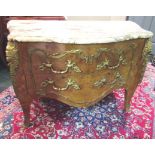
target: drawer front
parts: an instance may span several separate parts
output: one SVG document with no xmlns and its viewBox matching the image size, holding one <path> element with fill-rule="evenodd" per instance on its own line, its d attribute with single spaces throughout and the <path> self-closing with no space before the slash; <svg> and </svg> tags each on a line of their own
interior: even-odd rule
<svg viewBox="0 0 155 155">
<path fill-rule="evenodd" d="M 32 74 L 32 79 L 35 86 L 35 90 L 39 96 L 45 96 L 54 98 L 71 105 L 85 107 L 96 102 L 108 94 L 114 89 L 120 88 L 125 86 L 127 82 L 129 75 L 133 68 L 132 67 L 137 65 L 138 59 L 141 59 L 141 53 L 142 49 L 137 48 L 141 44 L 141 40 L 131 41 L 126 41 L 117 43 L 99 44 L 86 45 L 68 44 L 46 43 L 29 43 L 28 47 L 28 51 L 30 63 L 30 71 Z"/>
</svg>

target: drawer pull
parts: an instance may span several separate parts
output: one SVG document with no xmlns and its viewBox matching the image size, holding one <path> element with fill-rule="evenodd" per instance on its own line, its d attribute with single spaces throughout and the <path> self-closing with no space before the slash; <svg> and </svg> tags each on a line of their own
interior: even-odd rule
<svg viewBox="0 0 155 155">
<path fill-rule="evenodd" d="M 49 63 L 41 63 L 43 64 L 39 67 L 41 71 L 44 71 L 46 68 L 49 69 L 54 73 L 59 74 L 63 74 L 68 72 L 69 70 L 70 69 L 76 72 L 81 72 L 80 68 L 75 64 L 77 63 L 70 61 L 72 60 L 67 60 L 67 64 L 65 69 L 66 70 L 60 71 L 53 69 L 53 64 Z"/>
<path fill-rule="evenodd" d="M 50 80 L 46 80 L 41 83 L 41 87 L 44 88 L 46 88 L 50 85 L 52 85 L 52 87 L 54 90 L 63 91 L 68 89 L 72 87 L 73 88 L 77 90 L 81 89 L 80 88 L 80 87 L 75 80 L 71 79 L 68 79 L 66 83 L 66 86 L 61 88 L 57 87 L 54 85 L 54 81 L 49 79 Z"/>
<path fill-rule="evenodd" d="M 118 72 L 116 72 L 115 75 L 115 77 L 113 81 L 109 81 L 104 77 L 100 80 L 96 81 L 94 84 L 95 87 L 103 87 L 105 85 L 110 85 L 111 89 L 117 82 L 120 86 L 122 86 L 126 83 L 125 82 L 120 73 Z"/>
<path fill-rule="evenodd" d="M 118 53 L 119 51 L 119 59 L 117 64 L 112 66 L 109 65 L 109 61 L 106 57 L 105 60 L 101 62 L 101 63 L 97 65 L 96 70 L 107 69 L 113 70 L 117 68 L 122 64 L 122 65 L 126 65 L 127 63 L 125 59 L 124 59 L 122 55 L 123 51 L 124 50 L 119 49 Z"/>
</svg>

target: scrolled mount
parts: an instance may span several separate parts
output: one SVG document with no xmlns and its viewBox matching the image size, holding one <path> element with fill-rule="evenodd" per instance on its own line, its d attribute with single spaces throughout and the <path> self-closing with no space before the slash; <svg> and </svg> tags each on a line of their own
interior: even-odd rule
<svg viewBox="0 0 155 155">
<path fill-rule="evenodd" d="M 19 61 L 18 50 L 17 46 L 15 42 L 11 42 L 9 41 L 6 48 L 6 56 L 8 63 L 8 64 L 10 68 L 10 76 L 13 84 L 16 85 L 15 78 L 16 72 L 18 68 L 19 64 Z"/>
</svg>

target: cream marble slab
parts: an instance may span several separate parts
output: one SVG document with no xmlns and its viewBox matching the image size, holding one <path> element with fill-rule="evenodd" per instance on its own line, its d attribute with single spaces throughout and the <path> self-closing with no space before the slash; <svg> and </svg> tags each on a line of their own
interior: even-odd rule
<svg viewBox="0 0 155 155">
<path fill-rule="evenodd" d="M 13 20 L 9 22 L 8 22 L 7 26 L 10 32 L 9 37 L 8 35 L 8 40 L 15 40 L 21 42 L 49 42 L 66 43 L 87 44 L 98 43 L 102 43 L 117 42 L 127 40 L 141 38 L 149 38 L 153 36 L 153 33 L 145 30 L 135 23 L 130 21 L 53 21 L 31 20 Z"/>
</svg>

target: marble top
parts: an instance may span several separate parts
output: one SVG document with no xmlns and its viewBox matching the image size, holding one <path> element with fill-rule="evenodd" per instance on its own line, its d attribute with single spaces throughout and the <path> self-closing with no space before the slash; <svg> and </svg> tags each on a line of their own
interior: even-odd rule
<svg viewBox="0 0 155 155">
<path fill-rule="evenodd" d="M 153 33 L 145 30 L 135 23 L 130 21 L 52 21 L 32 20 L 12 20 L 8 22 L 7 27 L 10 33 L 8 36 L 8 40 L 13 40 L 21 42 L 47 42 L 68 43 L 84 44 L 97 43 L 103 43 L 116 42 L 133 39 L 142 38 L 149 38 L 153 36 Z"/>
</svg>

